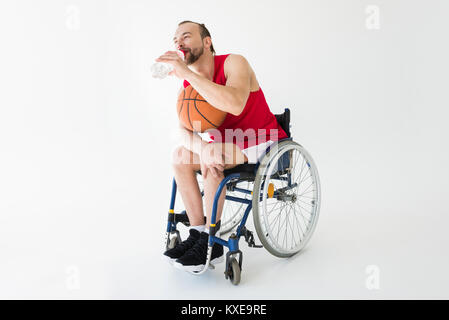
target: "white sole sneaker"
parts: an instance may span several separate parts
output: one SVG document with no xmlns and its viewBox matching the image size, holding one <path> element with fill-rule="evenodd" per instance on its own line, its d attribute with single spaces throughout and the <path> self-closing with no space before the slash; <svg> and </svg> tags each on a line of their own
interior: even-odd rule
<svg viewBox="0 0 449 320">
<path fill-rule="evenodd" d="M 205 265 L 205 264 L 186 266 L 185 266 L 178 262 L 174 262 L 173 265 L 175 268 L 186 271 L 192 273 L 196 273 L 200 272 L 204 269 Z M 224 255 L 221 256 L 211 260 L 210 264 L 215 265 L 224 261 Z M 211 267 L 210 265 L 209 268 Z"/>
<path fill-rule="evenodd" d="M 171 265 L 175 264 L 173 263 L 178 259 L 174 258 L 171 258 L 165 255 L 164 256 L 166 260 Z"/>
</svg>

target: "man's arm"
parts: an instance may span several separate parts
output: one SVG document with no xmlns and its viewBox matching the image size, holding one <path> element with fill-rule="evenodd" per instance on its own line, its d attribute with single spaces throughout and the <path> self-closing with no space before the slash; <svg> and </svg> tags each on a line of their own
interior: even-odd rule
<svg viewBox="0 0 449 320">
<path fill-rule="evenodd" d="M 204 77 L 193 72 L 194 71 L 188 73 L 185 78 L 200 95 L 212 105 L 216 108 L 234 115 L 238 115 L 243 111 L 250 93 L 250 68 L 246 59 L 240 55 L 230 54 L 225 61 L 225 65 L 227 69 L 227 81 L 225 86 L 217 84 L 209 80 Z"/>
</svg>

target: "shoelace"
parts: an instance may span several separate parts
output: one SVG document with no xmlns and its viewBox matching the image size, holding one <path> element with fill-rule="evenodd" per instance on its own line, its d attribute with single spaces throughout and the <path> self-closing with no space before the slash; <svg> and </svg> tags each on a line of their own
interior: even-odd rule
<svg viewBox="0 0 449 320">
<path fill-rule="evenodd" d="M 190 235 L 185 241 L 182 242 L 177 246 L 181 249 L 189 248 L 198 240 Z"/>
<path fill-rule="evenodd" d="M 190 256 L 195 256 L 193 257 L 198 258 L 202 261 L 206 259 L 207 252 L 208 242 L 200 238 L 197 242 L 187 253 Z"/>
</svg>

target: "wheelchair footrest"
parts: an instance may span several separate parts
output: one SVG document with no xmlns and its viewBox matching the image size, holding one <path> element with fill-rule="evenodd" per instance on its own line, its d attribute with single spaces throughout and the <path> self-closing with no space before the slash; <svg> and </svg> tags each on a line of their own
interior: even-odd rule
<svg viewBox="0 0 449 320">
<path fill-rule="evenodd" d="M 185 211 L 180 212 L 182 213 L 175 213 L 175 217 L 174 218 L 176 222 L 179 222 L 187 226 L 188 227 L 190 226 L 190 222 L 187 215 Z"/>
</svg>

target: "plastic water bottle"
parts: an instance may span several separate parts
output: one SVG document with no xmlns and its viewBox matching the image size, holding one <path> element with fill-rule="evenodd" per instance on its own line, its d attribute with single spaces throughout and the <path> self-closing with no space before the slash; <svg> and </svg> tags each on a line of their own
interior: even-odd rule
<svg viewBox="0 0 449 320">
<path fill-rule="evenodd" d="M 157 62 L 153 64 L 150 69 L 153 78 L 157 78 L 162 79 L 168 76 L 168 75 L 172 70 L 173 69 L 171 65 L 166 63 L 158 62 Z"/>
<path fill-rule="evenodd" d="M 157 78 L 162 79 L 166 78 L 168 75 L 173 69 L 172 65 L 171 65 L 167 63 L 160 62 L 156 62 L 151 66 L 150 71 L 152 75 L 153 78 Z M 180 57 L 184 60 L 185 55 L 183 51 L 179 50 L 177 52 Z"/>
</svg>

